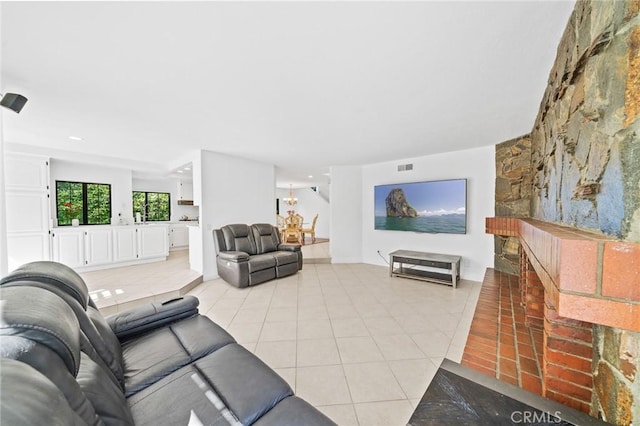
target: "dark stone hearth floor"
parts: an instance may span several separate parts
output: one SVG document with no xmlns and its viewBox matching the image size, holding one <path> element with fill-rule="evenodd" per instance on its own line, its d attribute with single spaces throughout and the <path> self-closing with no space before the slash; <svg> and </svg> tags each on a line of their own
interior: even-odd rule
<svg viewBox="0 0 640 426">
<path fill-rule="evenodd" d="M 469 368 L 445 359 L 418 405 L 409 422 L 409 426 L 441 425 L 445 424 L 460 425 L 512 425 L 516 424 L 529 425 L 605 425 L 599 420 L 560 404 L 529 392 L 510 384 L 489 377 Z"/>
</svg>

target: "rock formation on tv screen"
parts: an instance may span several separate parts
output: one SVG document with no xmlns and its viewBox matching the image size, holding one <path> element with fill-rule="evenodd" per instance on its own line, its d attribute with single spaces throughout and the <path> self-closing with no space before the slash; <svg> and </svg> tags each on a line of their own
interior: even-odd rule
<svg viewBox="0 0 640 426">
<path fill-rule="evenodd" d="M 404 191 L 400 188 L 395 188 L 390 191 L 386 198 L 386 211 L 387 217 L 417 217 L 418 215 L 417 211 L 409 204 L 406 198 Z"/>
</svg>

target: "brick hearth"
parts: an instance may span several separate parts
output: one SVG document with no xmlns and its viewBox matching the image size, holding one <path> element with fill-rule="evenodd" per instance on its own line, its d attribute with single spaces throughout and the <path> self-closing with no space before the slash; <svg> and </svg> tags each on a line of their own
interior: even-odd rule
<svg viewBox="0 0 640 426">
<path fill-rule="evenodd" d="M 512 384 L 542 396 L 541 370 L 542 358 L 543 334 L 541 329 L 527 327 L 525 323 L 525 313 L 521 303 L 520 289 L 517 276 L 511 275 L 489 268 L 486 272 L 462 360 L 462 364 L 487 375 Z"/>
<path fill-rule="evenodd" d="M 640 332 L 640 245 L 615 241 L 601 235 L 530 219 L 504 218 L 486 218 L 487 233 L 508 237 L 517 237 L 521 243 L 519 277 L 488 269 L 463 357 L 462 364 L 585 412 L 590 412 L 594 387 L 593 364 L 594 356 L 593 339 L 595 323 Z"/>
</svg>

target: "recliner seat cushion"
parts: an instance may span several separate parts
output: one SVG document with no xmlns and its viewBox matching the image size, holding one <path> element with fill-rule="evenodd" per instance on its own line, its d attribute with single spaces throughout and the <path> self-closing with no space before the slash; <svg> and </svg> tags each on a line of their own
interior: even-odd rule
<svg viewBox="0 0 640 426">
<path fill-rule="evenodd" d="M 268 254 L 252 255 L 248 262 L 249 270 L 250 274 L 251 273 L 275 267 L 276 265 L 276 260 L 272 253 L 266 253 Z"/>
<path fill-rule="evenodd" d="M 126 341 L 122 345 L 125 375 L 125 391 L 127 396 L 131 396 L 180 368 L 235 341 L 232 336 L 208 318 L 203 316 L 196 316 Z"/>
<path fill-rule="evenodd" d="M 129 401 L 136 424 L 187 424 L 191 410 L 206 424 L 230 424 L 224 416 L 224 407 L 230 410 L 242 425 L 250 425 L 266 413 L 283 399 L 293 395 L 292 390 L 284 380 L 254 355 L 239 344 L 230 344 L 188 366 L 180 369 L 130 398 Z M 222 409 L 215 408 L 211 400 L 220 400 Z"/>
</svg>

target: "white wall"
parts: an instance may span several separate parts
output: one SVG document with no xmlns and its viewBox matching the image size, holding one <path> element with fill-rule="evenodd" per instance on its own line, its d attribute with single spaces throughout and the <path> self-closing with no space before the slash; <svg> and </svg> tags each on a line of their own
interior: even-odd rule
<svg viewBox="0 0 640 426">
<path fill-rule="evenodd" d="M 190 218 L 195 219 L 199 214 L 199 208 L 196 206 L 178 205 L 177 201 L 179 200 L 179 191 L 178 191 L 180 180 L 175 178 L 161 178 L 153 179 L 133 178 L 132 185 L 132 191 L 159 192 L 169 192 L 171 201 L 171 213 L 170 220 L 177 221 L 183 216 L 187 216 Z"/>
<path fill-rule="evenodd" d="M 330 233 L 330 250 L 332 263 L 357 263 L 362 262 L 362 228 L 363 212 L 362 203 L 363 199 L 362 194 L 363 187 L 361 166 L 334 166 L 330 168 L 331 177 L 330 192 L 331 190 L 330 217 L 331 228 Z"/>
<path fill-rule="evenodd" d="M 217 277 L 215 248 L 213 242 L 212 230 L 228 224 L 239 223 L 275 223 L 275 165 L 263 163 L 203 150 L 193 165 L 194 187 L 194 202 L 200 199 L 200 228 L 202 232 L 203 279 L 207 280 Z"/>
<path fill-rule="evenodd" d="M 56 159 L 51 159 L 50 167 L 51 187 L 51 212 L 52 218 L 55 218 L 56 212 L 55 183 L 57 180 L 107 184 L 111 184 L 111 200 L 112 218 L 117 220 L 119 212 L 129 223 L 133 223 L 132 202 L 132 171 L 129 169 L 106 167 L 93 164 L 84 164 L 66 160 Z"/>
<path fill-rule="evenodd" d="M 494 216 L 495 146 L 480 148 L 396 161 L 363 166 L 362 175 L 362 259 L 363 263 L 386 265 L 385 261 L 376 253 L 378 249 L 388 261 L 388 253 L 400 249 L 405 249 L 458 255 L 462 256 L 461 269 L 461 277 L 467 279 L 481 281 L 486 268 L 493 266 L 493 236 L 485 234 L 485 217 Z M 467 233 L 463 235 L 451 234 L 436 234 L 374 230 L 374 185 L 433 180 L 458 179 L 467 178 Z M 397 165 L 413 163 L 413 171 L 397 172 Z"/>
<path fill-rule="evenodd" d="M 296 212 L 300 214 L 304 219 L 305 227 L 310 227 L 314 216 L 319 214 L 315 229 L 316 233 L 316 237 L 323 238 L 329 238 L 330 232 L 330 207 L 328 202 L 317 193 L 309 188 L 299 188 L 292 191 L 295 198 L 298 198 L 298 203 L 295 207 Z M 280 215 L 286 216 L 288 208 L 283 199 L 289 196 L 289 189 L 284 189 L 278 188 L 276 191 L 276 197 L 280 199 Z M 275 200 L 274 202 L 274 210 L 275 208 Z"/>
</svg>

